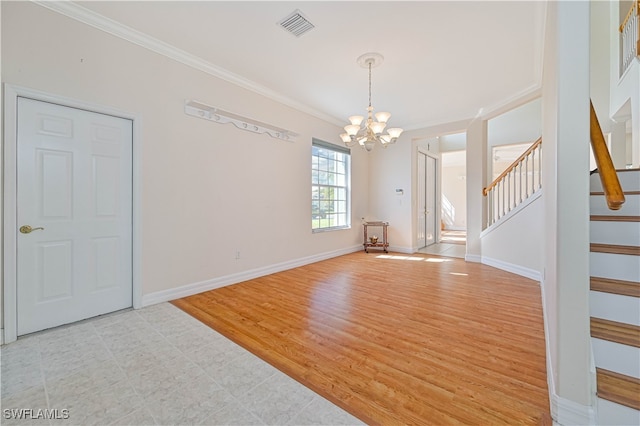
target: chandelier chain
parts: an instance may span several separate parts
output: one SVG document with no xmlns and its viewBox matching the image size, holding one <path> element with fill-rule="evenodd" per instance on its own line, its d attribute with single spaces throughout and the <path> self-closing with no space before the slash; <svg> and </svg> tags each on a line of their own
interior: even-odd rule
<svg viewBox="0 0 640 426">
<path fill-rule="evenodd" d="M 369 105 L 367 106 L 371 107 L 372 106 L 371 97 L 371 91 L 372 86 L 371 79 L 371 71 L 372 65 L 371 60 L 368 65 L 369 65 L 369 101 Z"/>
</svg>

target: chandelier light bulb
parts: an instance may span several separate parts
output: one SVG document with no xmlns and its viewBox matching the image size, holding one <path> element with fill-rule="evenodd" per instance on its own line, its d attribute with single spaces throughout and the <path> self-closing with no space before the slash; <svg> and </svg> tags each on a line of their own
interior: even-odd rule
<svg viewBox="0 0 640 426">
<path fill-rule="evenodd" d="M 383 123 L 387 123 L 387 122 L 391 116 L 392 115 L 388 112 L 379 112 L 375 114 L 375 117 L 377 121 Z"/>
<path fill-rule="evenodd" d="M 387 132 L 391 138 L 397 139 L 402 133 L 403 131 L 403 129 L 399 128 L 390 128 L 386 130 L 388 131 Z"/>
<path fill-rule="evenodd" d="M 386 123 L 382 122 L 372 122 L 369 127 L 373 132 L 373 133 L 377 135 L 382 133 L 383 132 L 385 127 L 386 127 Z"/>
<path fill-rule="evenodd" d="M 349 120 L 353 126 L 354 125 L 360 126 L 364 118 L 363 116 L 355 115 L 356 116 L 351 116 L 350 115 Z"/>
<path fill-rule="evenodd" d="M 340 136 L 342 140 L 345 144 L 351 142 L 351 137 L 346 133 L 342 133 Z"/>
<path fill-rule="evenodd" d="M 361 126 L 352 124 L 353 125 L 348 125 L 344 127 L 344 129 L 349 136 L 355 136 L 358 132 L 360 129 L 360 127 Z"/>
</svg>

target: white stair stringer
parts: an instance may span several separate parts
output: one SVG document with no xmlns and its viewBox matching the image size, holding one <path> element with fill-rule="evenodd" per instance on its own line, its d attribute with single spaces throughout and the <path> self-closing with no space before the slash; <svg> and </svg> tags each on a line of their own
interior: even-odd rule
<svg viewBox="0 0 640 426">
<path fill-rule="evenodd" d="M 590 213 L 593 219 L 590 223 L 590 243 L 618 246 L 640 246 L 640 203 L 640 170 L 624 170 L 617 174 L 625 195 L 625 202 L 618 211 L 610 210 L 607 206 L 599 176 L 595 174 L 590 177 L 591 188 L 590 205 Z M 606 370 L 634 378 L 640 379 L 640 348 L 630 345 L 597 338 L 591 338 L 595 366 L 599 369 Z M 636 326 L 640 326 L 640 297 L 591 290 L 590 295 L 590 317 Z M 635 255 L 600 252 L 590 252 L 590 273 L 591 277 L 619 280 L 640 284 L 640 256 Z M 640 411 L 602 398 L 597 397 L 597 417 L 599 425 L 640 425 Z"/>
</svg>

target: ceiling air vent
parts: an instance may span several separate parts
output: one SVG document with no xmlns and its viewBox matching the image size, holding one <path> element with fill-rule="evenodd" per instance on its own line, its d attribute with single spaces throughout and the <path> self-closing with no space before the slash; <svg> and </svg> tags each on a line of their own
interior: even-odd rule
<svg viewBox="0 0 640 426">
<path fill-rule="evenodd" d="M 284 29 L 297 37 L 299 37 L 314 28 L 314 25 L 304 16 L 300 10 L 296 10 L 289 15 L 277 23 Z"/>
</svg>

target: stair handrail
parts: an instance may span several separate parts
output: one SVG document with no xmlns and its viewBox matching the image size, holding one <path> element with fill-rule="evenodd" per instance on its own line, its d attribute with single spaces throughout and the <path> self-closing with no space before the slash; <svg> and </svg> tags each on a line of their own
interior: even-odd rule
<svg viewBox="0 0 640 426">
<path fill-rule="evenodd" d="M 625 197 L 615 168 L 608 149 L 592 102 L 590 102 L 590 134 L 591 144 L 597 167 L 608 207 L 611 210 L 619 210 L 625 202 Z"/>
<path fill-rule="evenodd" d="M 636 14 L 640 14 L 640 0 L 636 0 L 638 1 L 633 2 L 625 18 L 619 28 L 619 32 L 623 32 L 624 28 L 628 22 L 632 17 L 635 9 Z"/>
<path fill-rule="evenodd" d="M 496 178 L 493 182 L 483 189 L 483 195 L 487 196 L 488 192 L 492 189 L 514 169 L 532 152 L 542 143 L 542 138 L 540 137 L 522 154 Z"/>
</svg>

